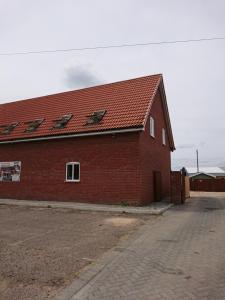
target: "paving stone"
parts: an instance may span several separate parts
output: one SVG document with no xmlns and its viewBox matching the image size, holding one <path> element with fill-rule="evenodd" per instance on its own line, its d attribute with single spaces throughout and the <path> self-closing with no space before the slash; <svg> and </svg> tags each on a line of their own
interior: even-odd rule
<svg viewBox="0 0 225 300">
<path fill-rule="evenodd" d="M 168 211 L 153 224 L 148 224 L 141 228 L 132 241 L 126 245 L 126 249 L 117 253 L 108 263 L 106 267 L 101 269 L 96 275 L 69 299 L 76 300 L 98 300 L 102 299 L 113 300 L 123 299 L 148 300 L 186 300 L 201 300 L 205 299 L 210 300 L 225 300 L 225 197 L 216 197 L 216 195 L 208 195 L 204 193 L 204 197 L 192 198 L 183 206 L 175 207 Z M 206 207 L 218 207 L 215 209 L 206 209 Z"/>
</svg>

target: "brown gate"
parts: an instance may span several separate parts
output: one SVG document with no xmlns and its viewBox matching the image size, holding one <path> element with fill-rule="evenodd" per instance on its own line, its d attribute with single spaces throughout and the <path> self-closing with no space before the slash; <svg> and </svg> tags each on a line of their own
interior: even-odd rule
<svg viewBox="0 0 225 300">
<path fill-rule="evenodd" d="M 161 177 L 161 172 L 159 171 L 154 171 L 153 175 L 154 187 L 154 201 L 161 201 L 162 195 L 161 188 L 162 190 Z"/>
<path fill-rule="evenodd" d="M 175 204 L 182 204 L 184 203 L 186 198 L 190 196 L 189 191 L 189 178 L 184 175 L 181 171 L 172 171 L 171 174 L 171 202 Z"/>
</svg>

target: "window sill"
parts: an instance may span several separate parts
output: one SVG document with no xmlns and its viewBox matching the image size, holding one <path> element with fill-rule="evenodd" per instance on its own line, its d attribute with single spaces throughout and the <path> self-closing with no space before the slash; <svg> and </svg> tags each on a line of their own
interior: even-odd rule
<svg viewBox="0 0 225 300">
<path fill-rule="evenodd" d="M 77 183 L 81 181 L 79 180 L 66 180 L 63 182 L 68 183 Z"/>
</svg>

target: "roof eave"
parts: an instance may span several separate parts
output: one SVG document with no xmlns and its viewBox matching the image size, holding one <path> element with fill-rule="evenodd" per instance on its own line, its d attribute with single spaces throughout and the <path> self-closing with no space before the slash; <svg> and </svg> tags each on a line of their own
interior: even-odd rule
<svg viewBox="0 0 225 300">
<path fill-rule="evenodd" d="M 15 139 L 10 140 L 0 141 L 0 144 L 10 144 L 22 142 L 27 142 L 40 141 L 47 140 L 62 139 L 69 138 L 84 137 L 91 136 L 106 135 L 110 134 L 129 133 L 136 132 L 145 130 L 144 129 L 144 128 L 141 124 L 140 126 L 123 128 L 118 129 L 114 129 L 99 131 L 84 132 L 71 134 L 65 134 L 45 136 L 29 138 Z"/>
<path fill-rule="evenodd" d="M 166 95 L 164 86 L 163 77 L 161 77 L 159 88 L 160 93 L 163 101 L 162 102 L 164 109 L 165 113 L 165 117 L 167 125 L 167 126 L 169 133 L 169 137 L 168 135 L 171 151 L 172 151 L 176 150 L 174 142 L 174 140 L 173 136 L 171 123 L 169 114 L 169 110 L 168 108 Z"/>
</svg>

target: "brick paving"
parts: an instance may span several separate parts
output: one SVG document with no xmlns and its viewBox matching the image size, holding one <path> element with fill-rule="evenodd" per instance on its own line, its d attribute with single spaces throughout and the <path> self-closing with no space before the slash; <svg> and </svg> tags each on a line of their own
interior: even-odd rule
<svg viewBox="0 0 225 300">
<path fill-rule="evenodd" d="M 112 260 L 97 272 L 77 289 L 75 294 L 67 299 L 78 300 L 120 299 L 139 300 L 205 299 L 214 300 L 225 299 L 225 194 L 206 194 L 196 196 L 187 201 L 185 206 L 174 207 L 163 215 L 159 217 L 157 221 L 143 226 L 128 245 L 120 248 Z"/>
</svg>

